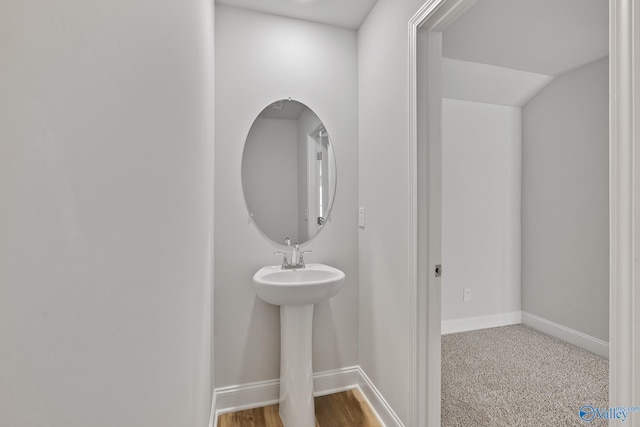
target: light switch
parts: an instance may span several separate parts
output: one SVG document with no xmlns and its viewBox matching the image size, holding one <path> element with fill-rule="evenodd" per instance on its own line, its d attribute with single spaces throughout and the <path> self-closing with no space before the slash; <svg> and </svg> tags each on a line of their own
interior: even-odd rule
<svg viewBox="0 0 640 427">
<path fill-rule="evenodd" d="M 359 209 L 359 213 L 358 222 L 360 228 L 364 229 L 365 227 L 365 209 L 364 207 L 360 207 Z"/>
</svg>

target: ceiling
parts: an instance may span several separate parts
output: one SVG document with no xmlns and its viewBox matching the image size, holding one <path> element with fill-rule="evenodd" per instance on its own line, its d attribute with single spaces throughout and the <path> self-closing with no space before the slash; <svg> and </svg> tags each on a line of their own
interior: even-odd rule
<svg viewBox="0 0 640 427">
<path fill-rule="evenodd" d="M 519 70 L 555 76 L 602 58 L 608 55 L 608 0 L 477 0 L 479 1 L 443 32 L 443 55 L 447 58 L 493 65 Z"/>
<path fill-rule="evenodd" d="M 557 76 L 608 55 L 608 0 L 479 0 L 472 7 L 443 32 L 443 55 L 448 58 L 491 65 L 553 76 Z M 218 3 L 267 13 L 354 29 L 359 28 L 377 0 L 214 0 Z"/>
<path fill-rule="evenodd" d="M 215 0 L 216 3 L 248 9 L 288 17 L 300 19 L 354 29 L 359 28 L 377 0 Z"/>
<path fill-rule="evenodd" d="M 518 70 L 486 64 L 443 58 L 442 63 L 442 98 L 463 100 L 498 105 L 521 107 L 553 80 L 552 76 Z"/>
</svg>

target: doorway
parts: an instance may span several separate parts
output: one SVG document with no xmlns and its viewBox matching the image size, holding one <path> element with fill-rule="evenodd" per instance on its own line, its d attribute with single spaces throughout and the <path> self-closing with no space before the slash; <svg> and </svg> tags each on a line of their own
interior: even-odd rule
<svg viewBox="0 0 640 427">
<path fill-rule="evenodd" d="M 411 309 L 415 355 L 412 367 L 412 426 L 438 426 L 440 422 L 440 358 L 441 280 L 436 273 L 441 261 L 441 232 L 442 174 L 441 153 L 442 89 L 441 85 L 442 31 L 474 4 L 474 0 L 429 0 L 409 22 L 410 174 L 411 249 L 410 254 L 411 289 L 417 303 Z M 632 156 L 633 140 L 636 119 L 631 114 L 638 101 L 632 90 L 634 81 L 638 83 L 637 73 L 633 74 L 638 55 L 633 46 L 633 31 L 640 23 L 639 7 L 630 0 L 611 0 L 610 5 L 610 204 L 610 397 L 610 405 L 633 404 L 633 399 L 640 397 L 640 374 L 632 369 L 639 361 L 640 346 L 634 339 L 640 326 L 631 313 L 640 307 L 637 295 L 639 286 L 633 280 L 636 269 L 632 231 L 639 221 L 633 217 L 634 185 L 633 167 L 640 162 Z"/>
<path fill-rule="evenodd" d="M 305 215 L 308 226 L 307 236 L 314 236 L 319 230 L 324 223 L 327 217 L 329 200 L 329 188 L 333 188 L 333 184 L 332 179 L 334 172 L 330 170 L 332 163 L 330 160 L 329 143 L 328 133 L 323 125 L 319 125 L 315 130 L 308 135 L 306 153 L 307 151 L 307 182 L 308 186 L 307 193 L 308 201 Z"/>
</svg>

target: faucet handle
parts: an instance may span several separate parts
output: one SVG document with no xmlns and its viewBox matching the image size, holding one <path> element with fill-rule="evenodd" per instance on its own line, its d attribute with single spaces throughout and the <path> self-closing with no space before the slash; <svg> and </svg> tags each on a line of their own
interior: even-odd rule
<svg viewBox="0 0 640 427">
<path fill-rule="evenodd" d="M 274 251 L 274 255 L 283 255 L 282 268 L 284 269 L 287 265 L 288 263 L 287 254 L 286 252 L 278 251 Z"/>
<path fill-rule="evenodd" d="M 299 257 L 299 262 L 301 265 L 303 269 L 304 267 L 305 269 L 306 265 L 304 261 L 304 254 L 313 252 L 310 250 L 303 250 L 305 251 L 300 251 L 298 255 Z"/>
</svg>

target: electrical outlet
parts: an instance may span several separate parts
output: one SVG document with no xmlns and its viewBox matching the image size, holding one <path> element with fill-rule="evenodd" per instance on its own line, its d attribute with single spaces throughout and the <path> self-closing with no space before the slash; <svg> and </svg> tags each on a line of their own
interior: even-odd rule
<svg viewBox="0 0 640 427">
<path fill-rule="evenodd" d="M 359 215 L 358 219 L 359 227 L 363 229 L 365 228 L 365 209 L 364 207 L 360 207 L 359 210 Z"/>
<path fill-rule="evenodd" d="M 464 302 L 468 302 L 471 301 L 471 289 L 469 288 L 464 288 L 463 296 L 463 300 Z"/>
</svg>

